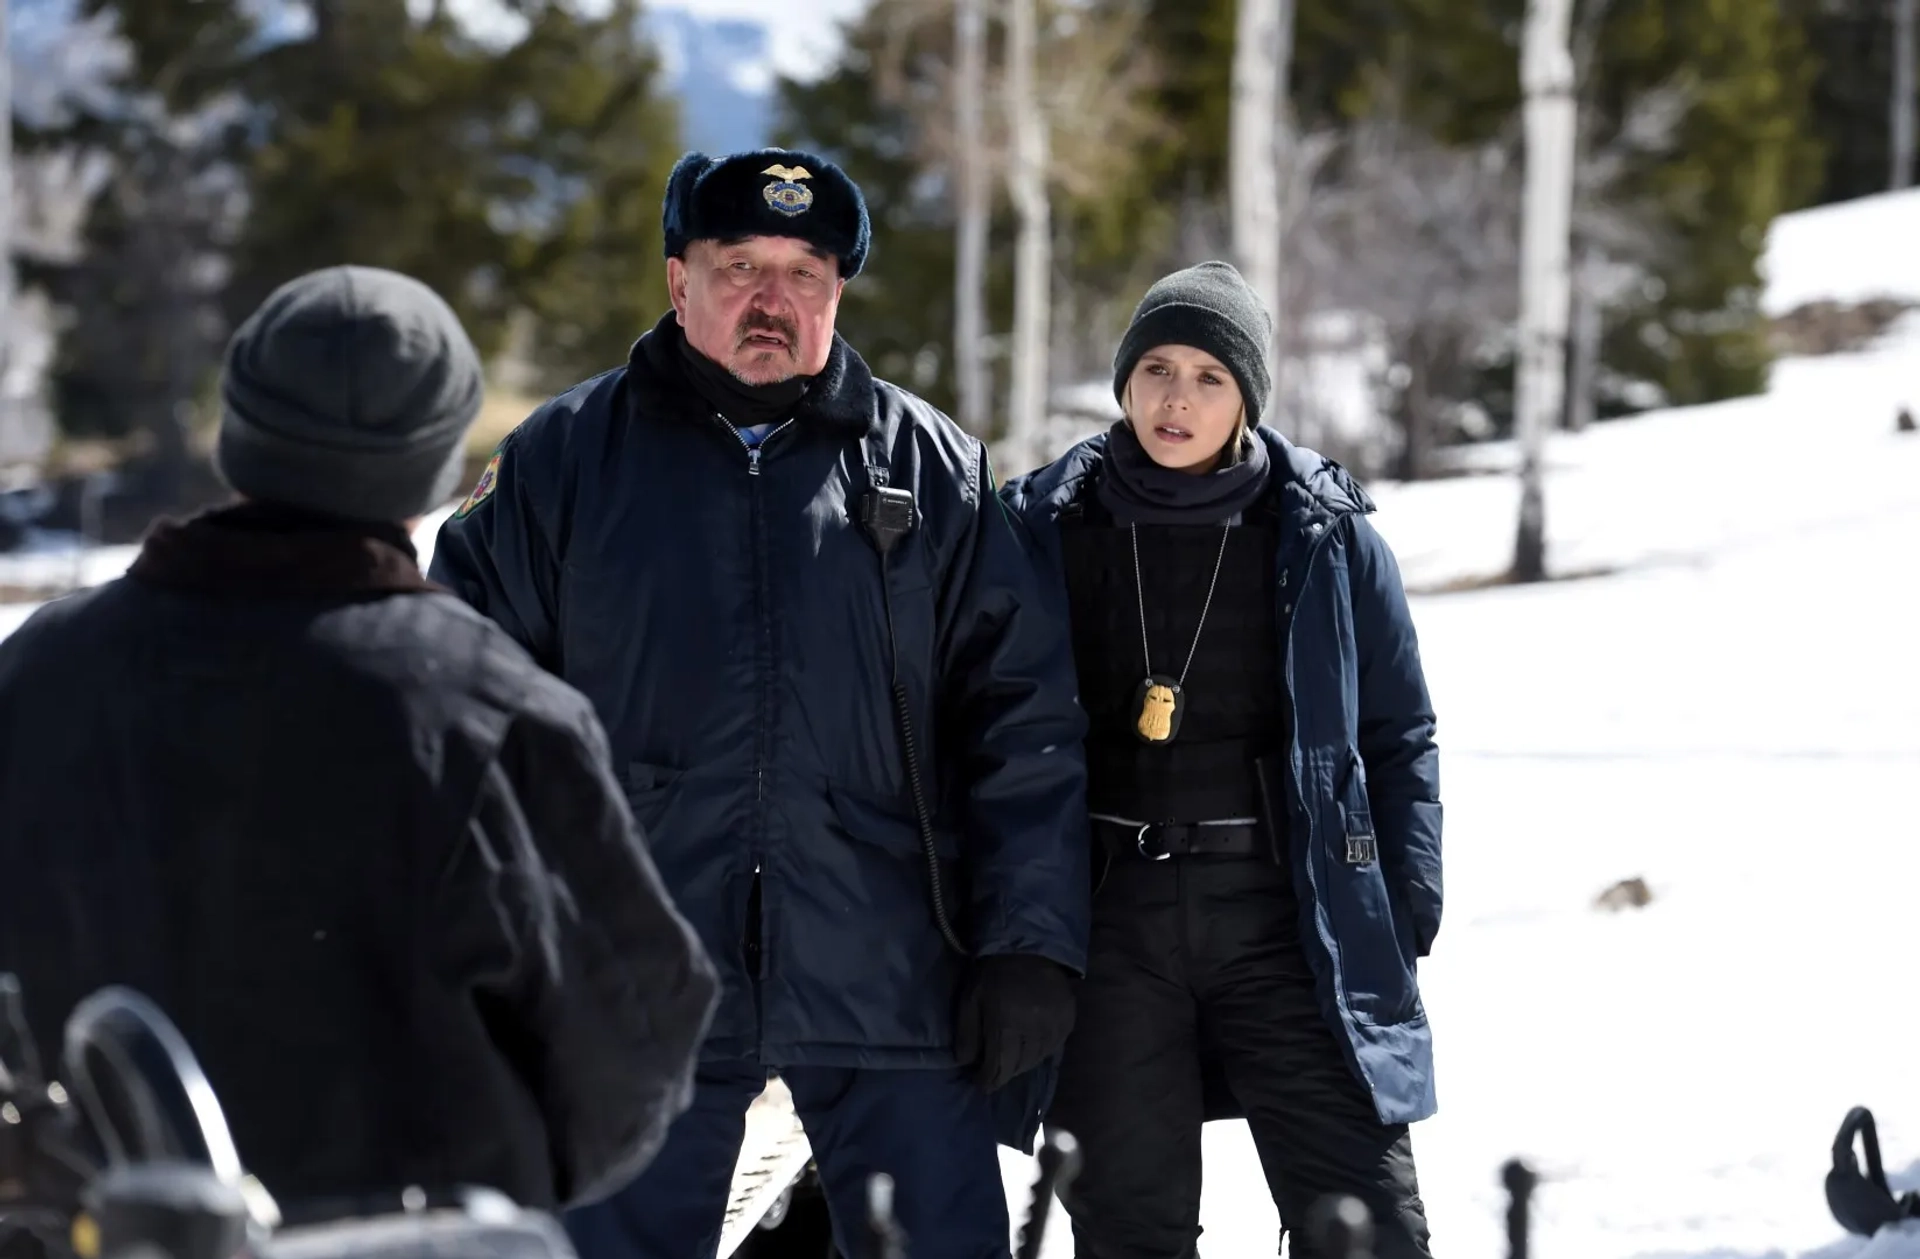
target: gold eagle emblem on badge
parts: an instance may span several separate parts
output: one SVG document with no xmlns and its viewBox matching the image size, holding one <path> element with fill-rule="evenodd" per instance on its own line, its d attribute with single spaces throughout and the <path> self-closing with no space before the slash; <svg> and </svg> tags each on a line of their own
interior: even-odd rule
<svg viewBox="0 0 1920 1259">
<path fill-rule="evenodd" d="M 811 207 L 814 197 L 812 190 L 798 182 L 813 177 L 805 167 L 776 164 L 764 169 L 762 174 L 773 177 L 777 181 L 764 186 L 763 195 L 769 207 L 777 212 L 790 217 L 803 213 Z"/>
<path fill-rule="evenodd" d="M 1172 737 L 1176 698 L 1172 689 L 1164 685 L 1155 684 L 1148 686 L 1144 694 L 1141 709 L 1136 725 L 1137 734 L 1144 740 L 1151 743 L 1165 742 Z"/>
</svg>

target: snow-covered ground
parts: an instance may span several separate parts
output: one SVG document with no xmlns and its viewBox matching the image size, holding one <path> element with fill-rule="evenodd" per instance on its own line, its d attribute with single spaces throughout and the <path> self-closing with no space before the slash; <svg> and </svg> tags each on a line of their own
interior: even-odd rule
<svg viewBox="0 0 1920 1259">
<path fill-rule="evenodd" d="M 1534 587 L 1415 594 L 1415 611 L 1440 720 L 1448 855 L 1446 926 L 1422 976 L 1437 1044 L 1441 1114 L 1414 1130 L 1424 1189 L 1441 1259 L 1504 1256 L 1499 1165 L 1519 1154 L 1547 1177 L 1535 1199 L 1535 1255 L 1559 1259 L 1914 1259 L 1920 1237 L 1888 1238 L 1862 1251 L 1829 1218 L 1821 1189 L 1834 1129 L 1853 1104 L 1873 1107 L 1896 1187 L 1920 1187 L 1920 1006 L 1913 970 L 1920 929 L 1920 564 L 1920 435 L 1894 434 L 1895 405 L 1920 406 L 1920 322 L 1864 353 L 1781 363 L 1767 396 L 1605 425 L 1551 444 L 1548 511 L 1555 569 L 1603 574 Z M 1498 571 L 1507 561 L 1517 500 L 1511 478 L 1488 474 L 1414 486 L 1380 485 L 1377 524 L 1399 553 L 1410 587 L 1427 591 Z M 1818 297 L 1823 273 L 1846 300 L 1876 291 L 1920 298 L 1920 274 L 1899 274 L 1920 234 L 1920 197 L 1909 194 L 1782 220 L 1770 271 L 1798 302 Z M 1208 1130 L 1203 1246 L 1211 1259 L 1273 1253 L 1275 1216 L 1243 1125 Z M 1613 915 L 1591 907 L 1599 891 L 1636 875 L 1654 890 L 1649 907 Z M 1009 1154 L 1004 1162 L 1018 1222 L 1032 1165 Z M 71 565 L 72 559 L 0 557 L 0 583 L 26 584 L 15 565 Z M 90 556 L 89 580 L 112 576 L 130 551 Z M 1047 1259 L 1071 1254 L 1064 1229 L 1055 1227 Z M 1496 470 L 1512 456 L 1496 446 L 1478 460 Z M 0 607 L 1 634 L 24 614 Z"/>
</svg>

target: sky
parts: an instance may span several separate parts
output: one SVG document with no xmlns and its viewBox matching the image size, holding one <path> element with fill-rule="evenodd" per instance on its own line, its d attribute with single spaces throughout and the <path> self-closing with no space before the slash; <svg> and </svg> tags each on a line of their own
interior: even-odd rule
<svg viewBox="0 0 1920 1259">
<path fill-rule="evenodd" d="M 867 0 L 672 0 L 657 7 L 680 9 L 702 18 L 744 18 L 761 22 L 767 27 L 774 72 L 801 78 L 813 77 L 825 69 L 837 47 L 836 24 L 861 12 Z M 517 22 L 494 0 L 448 0 L 451 9 L 465 19 L 475 34 L 495 33 L 510 39 Z"/>
<path fill-rule="evenodd" d="M 758 20 L 767 26 L 774 71 L 793 77 L 812 77 L 825 69 L 838 46 L 837 24 L 857 15 L 866 8 L 866 0 L 676 0 L 658 7 L 676 7 L 701 17 L 731 17 Z"/>
</svg>

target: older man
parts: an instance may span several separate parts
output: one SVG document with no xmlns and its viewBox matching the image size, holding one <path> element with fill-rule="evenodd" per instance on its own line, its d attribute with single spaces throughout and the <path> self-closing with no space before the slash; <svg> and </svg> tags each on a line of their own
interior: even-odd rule
<svg viewBox="0 0 1920 1259">
<path fill-rule="evenodd" d="M 767 149 L 718 159 L 688 154 L 670 176 L 663 216 L 672 310 L 636 344 L 627 363 L 550 401 L 513 432 L 437 542 L 433 572 L 596 702 L 667 884 L 722 969 L 724 989 L 689 1110 L 654 1166 L 626 1192 L 569 1220 L 586 1259 L 678 1259 L 714 1253 L 749 1103 L 776 1071 L 790 1088 L 817 1155 L 843 1253 L 854 1253 L 865 1180 L 876 1171 L 895 1179 L 896 1210 L 921 1259 L 1006 1259 L 1009 1227 L 994 1144 L 1030 1145 L 1072 1017 L 1072 980 L 1083 963 L 1088 907 L 1081 713 L 1061 610 L 1035 578 L 1012 519 L 998 505 L 984 447 L 923 400 L 877 379 L 834 328 L 841 293 L 864 265 L 871 235 L 861 192 L 837 166 L 811 153 Z"/>
</svg>

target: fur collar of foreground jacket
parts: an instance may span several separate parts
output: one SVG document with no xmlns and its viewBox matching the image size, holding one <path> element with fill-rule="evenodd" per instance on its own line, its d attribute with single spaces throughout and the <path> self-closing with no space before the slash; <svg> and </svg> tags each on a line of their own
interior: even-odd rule
<svg viewBox="0 0 1920 1259">
<path fill-rule="evenodd" d="M 207 595 L 246 597 L 294 596 L 360 598 L 407 592 L 422 593 L 441 589 L 422 575 L 412 538 L 399 524 L 347 521 L 269 504 L 246 503 L 207 511 L 182 520 L 165 520 L 151 528 L 128 575 L 154 586 Z"/>
</svg>

